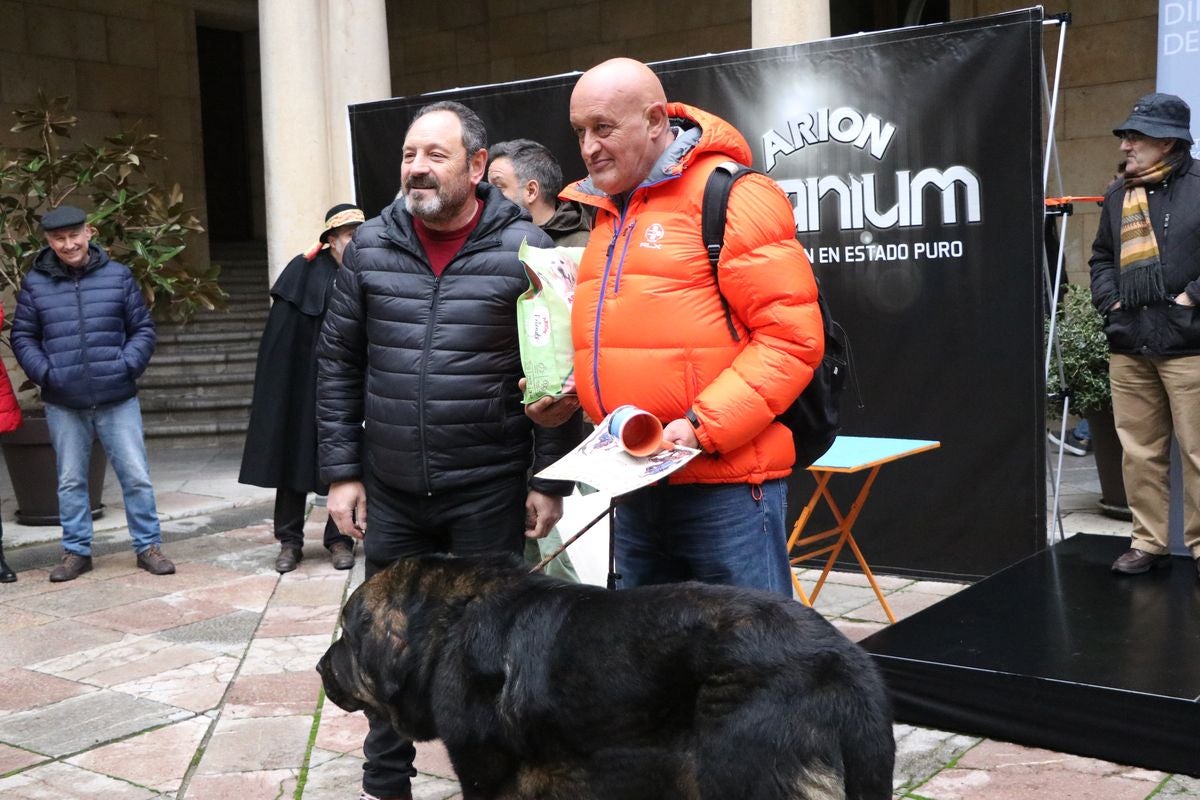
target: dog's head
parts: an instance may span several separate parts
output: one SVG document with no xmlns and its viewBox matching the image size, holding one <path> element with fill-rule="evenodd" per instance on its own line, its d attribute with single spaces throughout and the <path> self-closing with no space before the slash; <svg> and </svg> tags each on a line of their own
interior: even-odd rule
<svg viewBox="0 0 1200 800">
<path fill-rule="evenodd" d="M 399 733 L 414 740 L 435 739 L 430 703 L 431 683 L 449 631 L 468 605 L 497 580 L 523 574 L 524 570 L 508 559 L 459 559 L 442 556 L 427 556 L 398 562 L 359 586 L 343 607 L 341 617 L 342 635 L 328 649 L 317 665 L 328 699 L 347 712 L 368 709 L 388 718 Z"/>
<path fill-rule="evenodd" d="M 317 665 L 327 697 L 337 706 L 347 711 L 370 710 L 390 720 L 397 731 L 413 739 L 423 738 L 415 728 L 421 727 L 411 704 L 404 702 L 404 695 L 416 672 L 409 646 L 409 605 L 411 569 L 402 565 L 384 570 L 357 588 L 343 607 L 341 615 L 342 636 L 330 646 Z"/>
</svg>

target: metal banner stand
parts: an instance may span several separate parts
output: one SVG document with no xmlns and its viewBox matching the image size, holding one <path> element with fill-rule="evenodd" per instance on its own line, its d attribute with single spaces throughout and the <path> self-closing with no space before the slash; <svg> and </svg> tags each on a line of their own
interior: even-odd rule
<svg viewBox="0 0 1200 800">
<path fill-rule="evenodd" d="M 1057 369 L 1060 387 L 1064 382 L 1061 352 L 1057 335 L 1058 300 L 1063 281 L 1067 224 L 1073 211 L 1072 201 L 1096 198 L 1061 197 L 1045 199 L 1045 219 L 1059 217 L 1062 221 L 1054 267 L 1051 274 L 1049 254 L 1043 246 L 1043 277 L 1049 313 L 1049 317 L 1044 364 L 1044 379 L 1048 379 L 1052 365 Z M 1043 175 L 1043 196 L 1047 193 L 1051 163 L 1054 165 L 1057 187 L 1061 196 L 1062 179 L 1055 135 L 1057 105 L 1067 29 L 1071 21 L 1071 13 L 1063 13 L 1044 20 L 1044 25 L 1059 25 L 1059 37 L 1052 89 L 1047 78 L 1045 59 L 1043 55 L 1042 81 L 1045 101 L 1048 109 L 1047 139 Z M 1047 404 L 1061 402 L 1057 457 L 1047 450 L 1047 463 L 1054 478 L 1050 523 L 1052 527 L 1047 533 L 1048 545 L 1065 538 L 1061 513 L 1061 479 L 1069 402 L 1069 396 L 1064 392 L 1061 397 L 1047 397 Z"/>
</svg>

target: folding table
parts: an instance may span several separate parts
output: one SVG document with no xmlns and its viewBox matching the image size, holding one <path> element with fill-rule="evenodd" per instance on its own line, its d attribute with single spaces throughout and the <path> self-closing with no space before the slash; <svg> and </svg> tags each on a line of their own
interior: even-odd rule
<svg viewBox="0 0 1200 800">
<path fill-rule="evenodd" d="M 848 436 L 838 436 L 830 449 L 808 468 L 816 480 L 816 487 L 793 527 L 788 543 L 788 552 L 792 566 L 828 553 L 825 565 L 810 598 L 800 584 L 795 572 L 791 571 L 794 587 L 800 600 L 809 607 L 814 603 L 831 569 L 845 545 L 849 545 L 891 623 L 896 621 L 892 612 L 853 536 L 852 530 L 880 470 L 884 464 L 941 447 L 939 441 L 925 440 Z M 828 485 L 833 475 L 853 473 L 870 470 L 848 512 L 844 515 L 829 490 Z M 803 531 L 818 503 L 823 498 L 837 520 L 835 526 L 819 533 L 803 536 Z M 794 549 L 816 545 L 830 539 L 835 540 L 814 550 L 791 556 Z"/>
</svg>

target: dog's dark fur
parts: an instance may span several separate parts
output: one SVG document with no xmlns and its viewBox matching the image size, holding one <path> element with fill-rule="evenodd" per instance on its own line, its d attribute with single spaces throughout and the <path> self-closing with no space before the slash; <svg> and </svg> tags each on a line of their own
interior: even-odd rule
<svg viewBox="0 0 1200 800">
<path fill-rule="evenodd" d="M 433 556 L 398 563 L 361 586 L 342 609 L 343 633 L 317 665 L 330 700 L 347 711 L 371 707 L 388 716 L 399 734 L 415 740 L 442 739 L 462 784 L 464 799 L 505 798 L 520 800 L 748 800 L 819 799 L 883 800 L 891 794 L 894 749 L 889 704 L 879 675 L 867 655 L 810 608 L 777 595 L 692 583 L 613 591 L 533 575 L 507 559 L 461 559 Z"/>
</svg>

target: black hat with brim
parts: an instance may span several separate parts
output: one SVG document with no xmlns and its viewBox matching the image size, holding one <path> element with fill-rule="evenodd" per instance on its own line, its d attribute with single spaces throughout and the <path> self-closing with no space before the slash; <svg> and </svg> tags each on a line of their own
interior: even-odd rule
<svg viewBox="0 0 1200 800">
<path fill-rule="evenodd" d="M 53 209 L 41 216 L 40 223 L 43 231 L 48 232 L 78 227 L 86 223 L 86 213 L 76 207 L 63 205 Z"/>
<path fill-rule="evenodd" d="M 363 212 L 357 207 L 351 204 L 344 203 L 333 206 L 327 213 L 325 220 L 325 227 L 319 238 L 320 243 L 325 243 L 329 235 L 335 230 L 346 225 L 355 225 L 362 224 L 365 219 Z"/>
<path fill-rule="evenodd" d="M 1161 139 L 1181 139 L 1190 145 L 1194 143 L 1190 130 L 1190 108 L 1186 102 L 1177 96 L 1163 93 L 1153 93 L 1142 97 L 1136 102 L 1128 119 L 1112 130 L 1115 136 L 1120 136 L 1127 131 L 1139 133 L 1149 137 Z"/>
</svg>

